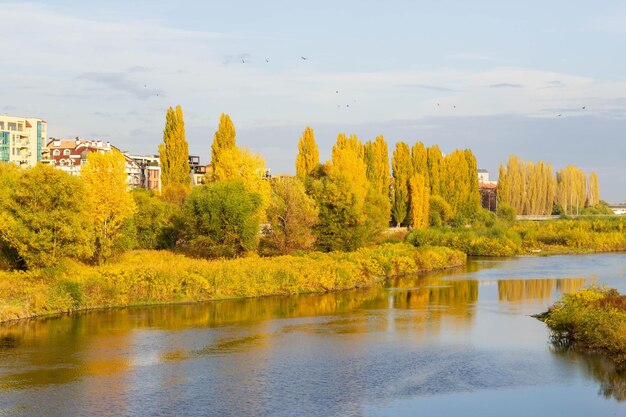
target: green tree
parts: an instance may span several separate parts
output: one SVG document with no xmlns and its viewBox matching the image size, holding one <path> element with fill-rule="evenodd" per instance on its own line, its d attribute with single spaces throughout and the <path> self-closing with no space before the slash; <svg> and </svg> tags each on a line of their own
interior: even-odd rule
<svg viewBox="0 0 626 417">
<path fill-rule="evenodd" d="M 81 177 L 85 186 L 85 198 L 88 204 L 90 217 L 94 223 L 96 251 L 95 255 L 99 263 L 104 263 L 113 253 L 118 243 L 124 236 L 124 230 L 125 222 L 133 216 L 136 210 L 135 202 L 127 189 L 126 158 L 118 151 L 114 150 L 106 153 L 94 152 L 88 154 L 86 163 L 81 169 Z"/>
<path fill-rule="evenodd" d="M 299 152 L 296 158 L 296 176 L 302 181 L 316 169 L 319 164 L 319 151 L 314 138 L 314 131 L 310 127 L 306 127 L 298 143 Z"/>
<path fill-rule="evenodd" d="M 204 258 L 233 257 L 241 256 L 255 249 L 258 241 L 259 227 L 259 221 L 257 213 L 262 201 L 261 195 L 248 191 L 242 181 L 221 181 L 194 188 L 187 199 L 183 208 L 183 249 L 190 255 Z"/>
<path fill-rule="evenodd" d="M 84 198 L 84 188 L 80 179 L 47 165 L 38 165 L 22 172 L 12 171 L 6 166 L 0 166 L 0 241 L 5 251 L 17 255 L 18 266 L 30 268 L 55 266 L 64 257 L 79 259 L 85 258 L 93 254 L 92 233 L 90 218 Z"/>
<path fill-rule="evenodd" d="M 314 200 L 307 195 L 303 184 L 298 178 L 280 178 L 272 181 L 271 185 L 272 195 L 270 204 L 268 208 L 268 221 L 271 226 L 271 232 L 266 240 L 270 247 L 280 254 L 289 254 L 297 250 L 310 250 L 316 241 L 312 229 L 318 222 L 319 211 Z"/>
<path fill-rule="evenodd" d="M 177 206 L 162 199 L 151 191 L 143 189 L 136 189 L 131 192 L 137 210 L 132 219 L 132 223 L 131 232 L 134 239 L 134 247 L 141 249 L 168 249 L 172 248 L 175 242 L 176 228 L 176 214 L 178 210 Z"/>
<path fill-rule="evenodd" d="M 174 110 L 171 106 L 167 111 L 165 127 L 163 133 L 163 143 L 159 145 L 159 153 L 161 165 L 161 176 L 162 186 L 164 190 L 170 187 L 188 189 L 191 187 L 188 144 L 186 140 L 184 122 L 182 109 L 179 104 Z"/>
<path fill-rule="evenodd" d="M 403 142 L 398 142 L 394 151 L 392 160 L 393 178 L 393 192 L 392 215 L 398 227 L 406 221 L 409 209 L 409 194 L 408 183 L 413 171 L 412 161 L 409 146 Z"/>
<path fill-rule="evenodd" d="M 446 202 L 444 198 L 438 195 L 431 195 L 429 201 L 429 223 L 430 225 L 438 227 L 451 220 L 454 214 L 451 206 Z"/>
</svg>

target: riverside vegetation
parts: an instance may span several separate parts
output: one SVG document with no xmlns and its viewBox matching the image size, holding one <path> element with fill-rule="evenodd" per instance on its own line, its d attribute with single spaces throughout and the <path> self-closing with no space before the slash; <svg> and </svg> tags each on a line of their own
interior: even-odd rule
<svg viewBox="0 0 626 417">
<path fill-rule="evenodd" d="M 455 150 L 444 156 L 437 145 L 397 143 L 390 162 L 388 145 L 382 136 L 364 144 L 354 135 L 339 134 L 329 161 L 321 164 L 313 130 L 306 127 L 299 142 L 295 177 L 268 178 L 263 158 L 237 145 L 235 127 L 228 115 L 222 114 L 211 148 L 211 164 L 202 184 L 192 188 L 182 108 L 168 108 L 162 142 L 159 147 L 162 171 L 162 193 L 126 189 L 125 156 L 118 151 L 89 153 L 78 178 L 44 164 L 24 170 L 9 164 L 0 165 L 0 272 L 0 319 L 102 306 L 335 290 L 371 285 L 383 276 L 461 265 L 466 255 L 514 255 L 529 250 L 620 250 L 625 248 L 622 220 L 568 220 L 539 225 L 514 221 L 513 202 L 521 207 L 545 207 L 562 195 L 565 212 L 588 210 L 599 210 L 597 179 L 593 175 L 587 192 L 583 172 L 573 167 L 553 177 L 546 165 L 518 164 L 504 173 L 506 187 L 497 216 L 480 208 L 476 159 L 470 149 Z M 381 245 L 402 240 L 383 233 L 392 225 L 414 228 L 405 240 L 412 245 Z M 515 198 L 523 191 L 524 201 Z"/>
<path fill-rule="evenodd" d="M 599 351 L 605 353 L 622 366 L 626 363 L 626 296 L 620 294 L 614 289 L 593 287 L 566 295 L 546 312 L 538 317 L 548 325 L 552 332 L 553 343 L 558 347 L 573 347 L 578 350 L 589 351 Z"/>
</svg>

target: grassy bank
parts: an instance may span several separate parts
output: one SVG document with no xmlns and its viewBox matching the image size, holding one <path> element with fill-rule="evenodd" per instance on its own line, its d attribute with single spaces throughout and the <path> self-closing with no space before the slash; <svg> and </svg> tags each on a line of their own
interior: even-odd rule
<svg viewBox="0 0 626 417">
<path fill-rule="evenodd" d="M 546 221 L 520 221 L 508 223 L 498 221 L 485 224 L 475 224 L 470 227 L 445 227 L 416 230 L 407 235 L 406 241 L 418 247 L 435 245 L 453 248 L 474 256 L 511 256 L 523 254 L 557 254 L 626 251 L 626 218 L 579 218 L 577 219 L 562 219 Z"/>
<path fill-rule="evenodd" d="M 100 266 L 91 266 L 68 260 L 55 269 L 42 269 L 23 272 L 0 272 L 0 321 L 93 308 L 161 303 L 192 302 L 228 298 L 335 291 L 375 285 L 385 277 L 464 265 L 467 257 L 461 252 L 447 248 L 418 248 L 405 244 L 386 244 L 370 248 L 364 248 L 354 252 L 311 253 L 300 256 L 285 256 L 265 258 L 254 257 L 213 261 L 189 258 L 169 251 L 129 251 L 111 264 Z"/>
<path fill-rule="evenodd" d="M 539 316 L 548 326 L 553 333 L 553 343 L 558 346 L 572 346 L 577 349 L 585 351 L 597 351 L 605 353 L 620 364 L 626 364 L 626 295 L 620 295 L 615 289 L 599 288 L 592 288 L 582 290 L 566 295 L 543 315 Z"/>
</svg>

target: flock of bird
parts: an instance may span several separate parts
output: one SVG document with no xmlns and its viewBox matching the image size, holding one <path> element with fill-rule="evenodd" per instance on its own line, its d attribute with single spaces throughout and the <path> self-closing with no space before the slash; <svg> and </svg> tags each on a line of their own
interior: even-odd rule
<svg viewBox="0 0 626 417">
<path fill-rule="evenodd" d="M 250 56 L 247 54 L 243 55 L 240 55 L 241 61 L 243 64 L 247 64 L 245 59 Z M 306 61 L 309 59 L 308 58 L 304 56 L 300 56 L 301 61 Z M 269 65 L 270 61 L 269 57 L 265 57 L 265 60 Z M 558 113 L 556 117 L 562 117 L 562 113 Z M 438 101 L 435 106 L 440 107 L 440 103 Z M 342 106 L 341 104 L 337 104 L 337 108 L 341 108 Z M 345 104 L 345 107 L 348 108 L 350 107 L 350 104 Z M 451 108 L 456 109 L 457 105 L 453 105 Z M 586 110 L 586 106 L 582 106 L 582 110 Z M 336 90 L 334 93 L 339 94 L 339 90 Z M 147 88 L 147 84 L 144 84 L 144 88 Z M 158 98 L 159 94 L 157 91 L 156 95 Z M 356 103 L 356 100 L 353 100 L 354 103 Z"/>
</svg>

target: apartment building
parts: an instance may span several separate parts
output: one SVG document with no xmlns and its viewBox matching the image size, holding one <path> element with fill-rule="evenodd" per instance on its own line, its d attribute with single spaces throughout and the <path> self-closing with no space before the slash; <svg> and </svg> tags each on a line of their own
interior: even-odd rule
<svg viewBox="0 0 626 417">
<path fill-rule="evenodd" d="M 47 155 L 46 143 L 47 129 L 47 124 L 43 119 L 12 116 L 0 114 L 0 162 L 8 162 L 27 167 L 33 166 L 37 163 L 45 159 Z"/>
</svg>

